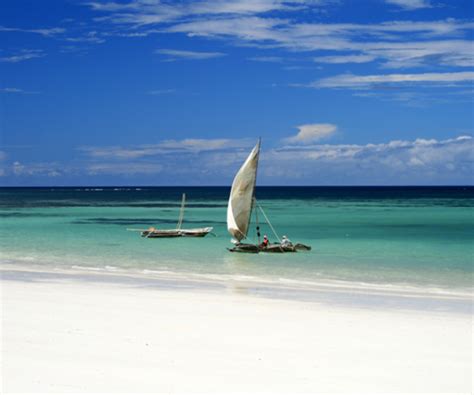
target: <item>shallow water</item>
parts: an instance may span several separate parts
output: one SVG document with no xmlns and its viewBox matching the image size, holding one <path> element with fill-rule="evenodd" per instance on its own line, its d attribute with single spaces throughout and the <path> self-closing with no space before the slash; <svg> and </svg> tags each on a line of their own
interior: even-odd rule
<svg viewBox="0 0 474 395">
<path fill-rule="evenodd" d="M 292 241 L 312 245 L 313 251 L 294 254 L 231 254 L 225 248 L 231 246 L 225 223 L 228 188 L 211 187 L 187 188 L 141 188 L 0 188 L 0 228 L 2 261 L 6 263 L 55 266 L 63 268 L 82 267 L 87 269 L 189 273 L 202 276 L 245 277 L 274 281 L 319 282 L 324 280 L 397 286 L 417 286 L 455 290 L 469 290 L 472 285 L 474 218 L 474 187 L 257 187 L 257 198 L 280 236 L 285 233 Z M 215 235 L 209 235 L 205 238 L 145 239 L 126 229 L 150 227 L 173 228 L 177 221 L 182 191 L 186 192 L 188 200 L 183 227 L 213 226 Z M 262 226 L 271 239 L 275 239 L 270 229 Z M 253 228 L 249 237 L 256 238 Z"/>
</svg>

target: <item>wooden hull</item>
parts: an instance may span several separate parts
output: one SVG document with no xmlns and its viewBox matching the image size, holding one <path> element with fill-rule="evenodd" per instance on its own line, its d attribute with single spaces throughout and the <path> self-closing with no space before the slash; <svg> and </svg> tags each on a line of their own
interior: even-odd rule
<svg viewBox="0 0 474 395">
<path fill-rule="evenodd" d="M 165 238 L 188 237 L 204 237 L 214 229 L 211 227 L 205 227 L 207 228 L 185 229 L 159 230 L 155 230 L 151 231 L 146 230 L 141 233 L 141 236 L 147 238 Z"/>
<path fill-rule="evenodd" d="M 292 246 L 286 246 L 284 247 L 279 244 L 271 244 L 266 247 L 261 246 L 259 249 L 261 252 L 276 253 L 296 252 L 296 249 Z"/>
<path fill-rule="evenodd" d="M 261 252 L 268 253 L 294 253 L 300 251 L 307 251 L 311 250 L 311 247 L 303 244 L 298 243 L 294 245 L 286 246 L 282 246 L 279 244 L 271 244 L 266 247 L 260 245 L 246 244 L 241 244 L 237 244 L 232 248 L 228 248 L 229 252 L 250 253 L 257 253 Z"/>
<path fill-rule="evenodd" d="M 276 253 L 292 253 L 300 251 L 307 251 L 311 250 L 311 247 L 303 244 L 298 243 L 296 244 L 287 246 L 283 246 L 279 244 L 271 244 L 266 247 L 260 246 L 259 247 L 259 251 L 261 252 Z"/>
<path fill-rule="evenodd" d="M 231 252 L 246 253 L 258 253 L 259 251 L 259 247 L 256 245 L 250 244 L 246 244 L 240 243 L 242 244 L 237 244 L 232 248 L 227 249 Z"/>
<path fill-rule="evenodd" d="M 183 237 L 204 237 L 212 231 L 214 229 L 211 227 L 205 227 L 207 228 L 189 229 L 185 229 L 181 230 L 181 233 Z"/>
<path fill-rule="evenodd" d="M 180 232 L 176 231 L 169 231 L 163 230 L 165 231 L 143 231 L 141 235 L 143 236 L 141 237 L 152 238 L 165 238 L 180 237 L 182 236 Z"/>
<path fill-rule="evenodd" d="M 296 251 L 309 251 L 313 248 L 310 246 L 299 243 L 298 243 L 294 245 Z"/>
</svg>

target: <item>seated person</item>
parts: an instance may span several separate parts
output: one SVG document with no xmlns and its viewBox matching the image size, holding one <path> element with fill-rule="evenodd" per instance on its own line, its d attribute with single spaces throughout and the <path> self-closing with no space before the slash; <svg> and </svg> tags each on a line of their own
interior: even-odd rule
<svg viewBox="0 0 474 395">
<path fill-rule="evenodd" d="M 269 241 L 267 235 L 264 235 L 263 240 L 263 241 L 260 245 L 260 247 L 264 248 L 268 247 L 269 243 Z"/>
<path fill-rule="evenodd" d="M 289 247 L 293 245 L 291 241 L 291 240 L 288 239 L 286 235 L 283 235 L 281 242 L 281 246 L 284 247 Z"/>
</svg>

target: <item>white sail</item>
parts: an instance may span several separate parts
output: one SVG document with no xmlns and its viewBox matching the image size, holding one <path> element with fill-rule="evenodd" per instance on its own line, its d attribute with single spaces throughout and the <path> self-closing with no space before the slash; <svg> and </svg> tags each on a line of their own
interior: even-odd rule
<svg viewBox="0 0 474 395">
<path fill-rule="evenodd" d="M 227 227 L 230 234 L 239 241 L 245 238 L 247 235 L 252 209 L 254 194 L 260 147 L 260 140 L 250 154 L 236 175 L 233 182 L 228 203 L 227 216 Z"/>
</svg>

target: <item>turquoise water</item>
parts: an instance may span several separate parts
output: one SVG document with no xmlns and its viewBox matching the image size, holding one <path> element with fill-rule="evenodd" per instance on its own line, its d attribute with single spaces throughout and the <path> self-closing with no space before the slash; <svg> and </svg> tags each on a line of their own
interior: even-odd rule
<svg viewBox="0 0 474 395">
<path fill-rule="evenodd" d="M 453 289 L 467 289 L 472 286 L 474 218 L 473 211 L 474 189 L 470 187 L 443 188 L 310 188 L 260 187 L 256 195 L 280 235 L 287 234 L 292 241 L 312 245 L 313 251 L 294 254 L 232 254 L 225 249 L 231 246 L 225 223 L 228 188 L 76 188 L 0 189 L 0 227 L 2 262 L 10 264 L 45 265 L 64 268 L 79 267 L 95 269 L 150 272 L 189 273 L 212 276 L 237 276 L 270 280 L 283 279 L 298 281 L 344 281 L 360 283 L 425 286 Z M 185 227 L 213 226 L 215 235 L 209 235 L 205 238 L 145 239 L 127 229 L 154 226 L 173 229 L 177 221 L 182 191 L 187 193 L 188 204 L 185 215 Z M 263 230 L 274 240 L 268 227 Z"/>
</svg>

